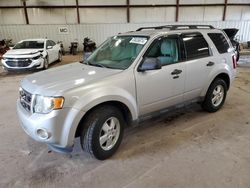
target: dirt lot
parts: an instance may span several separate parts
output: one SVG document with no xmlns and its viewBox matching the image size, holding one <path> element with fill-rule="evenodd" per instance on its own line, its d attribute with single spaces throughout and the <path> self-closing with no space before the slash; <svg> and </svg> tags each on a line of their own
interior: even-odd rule
<svg viewBox="0 0 250 188">
<path fill-rule="evenodd" d="M 206 113 L 196 104 L 187 107 L 171 115 L 167 115 L 144 122 L 137 127 L 128 129 L 125 134 L 124 139 L 117 153 L 112 158 L 105 161 L 96 161 L 81 151 L 78 139 L 72 155 L 65 155 L 49 152 L 46 145 L 35 142 L 26 135 L 19 125 L 16 113 L 16 100 L 18 96 L 18 88 L 20 80 L 29 73 L 13 74 L 0 73 L 0 94 L 1 98 L 0 115 L 0 187 L 70 187 L 93 188 L 99 187 L 106 188 L 137 188 L 141 187 L 146 188 L 165 187 L 174 188 L 180 187 L 201 188 L 209 187 L 215 188 L 232 187 L 250 188 L 250 68 L 242 67 L 238 69 L 238 75 L 229 93 L 224 107 L 217 113 Z M 70 62 L 74 59 L 79 60 L 79 56 L 64 56 L 64 63 Z"/>
</svg>

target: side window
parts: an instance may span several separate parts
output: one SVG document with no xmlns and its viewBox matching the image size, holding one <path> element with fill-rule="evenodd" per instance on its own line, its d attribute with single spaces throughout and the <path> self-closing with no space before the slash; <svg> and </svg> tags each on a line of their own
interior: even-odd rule
<svg viewBox="0 0 250 188">
<path fill-rule="evenodd" d="M 50 45 L 53 46 L 57 45 L 56 44 L 54 41 L 50 40 L 48 41 L 50 41 Z"/>
<path fill-rule="evenodd" d="M 208 33 L 208 35 L 213 42 L 217 49 L 220 54 L 228 52 L 228 50 L 230 47 L 225 37 L 222 33 Z"/>
<path fill-rule="evenodd" d="M 48 48 L 48 46 L 51 46 L 50 41 L 48 39 L 46 42 L 46 48 Z"/>
<path fill-rule="evenodd" d="M 177 38 L 168 37 L 164 38 L 156 39 L 151 45 L 143 57 L 156 58 L 160 61 L 163 66 L 166 65 L 178 62 L 179 60 L 179 39 Z"/>
<path fill-rule="evenodd" d="M 183 40 L 186 50 L 186 54 L 187 60 L 190 60 L 210 56 L 208 43 L 206 41 L 202 35 L 200 34 L 194 33 L 196 34 L 184 34 L 183 36 Z"/>
</svg>

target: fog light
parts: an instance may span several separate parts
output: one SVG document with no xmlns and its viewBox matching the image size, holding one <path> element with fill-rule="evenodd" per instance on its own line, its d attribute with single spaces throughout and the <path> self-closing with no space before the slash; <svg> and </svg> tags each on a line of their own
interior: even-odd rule
<svg viewBox="0 0 250 188">
<path fill-rule="evenodd" d="M 44 129 L 37 129 L 37 135 L 42 139 L 48 139 L 49 137 L 49 133 Z"/>
</svg>

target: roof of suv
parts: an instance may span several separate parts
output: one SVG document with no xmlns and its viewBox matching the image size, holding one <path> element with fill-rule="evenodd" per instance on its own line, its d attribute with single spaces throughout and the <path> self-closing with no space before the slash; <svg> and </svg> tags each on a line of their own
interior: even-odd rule
<svg viewBox="0 0 250 188">
<path fill-rule="evenodd" d="M 210 25 L 167 25 L 163 26 L 147 27 L 142 27 L 138 29 L 135 31 L 131 31 L 124 33 L 119 34 L 122 35 L 130 35 L 147 36 L 151 36 L 158 35 L 162 33 L 168 33 L 166 32 L 177 33 L 190 31 L 192 32 L 209 31 L 214 30 L 219 31 L 219 30 Z"/>
</svg>

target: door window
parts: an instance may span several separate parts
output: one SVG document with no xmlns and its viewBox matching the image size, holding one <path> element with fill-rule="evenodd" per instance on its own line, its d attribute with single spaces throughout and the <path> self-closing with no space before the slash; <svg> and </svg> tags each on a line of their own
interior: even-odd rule
<svg viewBox="0 0 250 188">
<path fill-rule="evenodd" d="M 51 46 L 55 46 L 56 44 L 54 41 L 50 40 L 49 41 Z"/>
<path fill-rule="evenodd" d="M 179 57 L 180 57 L 179 52 L 179 39 L 177 38 L 168 37 L 164 38 L 160 38 L 155 40 L 149 48 L 145 54 L 144 57 L 152 58 L 156 58 L 160 61 L 162 66 L 174 63 L 176 63 L 180 60 Z"/>
<path fill-rule="evenodd" d="M 52 46 L 49 40 L 47 40 L 46 43 L 46 48 L 47 50 L 48 46 Z"/>
<path fill-rule="evenodd" d="M 208 44 L 204 38 L 201 34 L 194 33 L 190 33 L 188 34 L 184 34 L 183 36 L 183 40 L 186 50 L 186 54 L 187 60 L 189 60 L 206 57 L 210 56 L 209 48 Z"/>
<path fill-rule="evenodd" d="M 208 35 L 213 42 L 217 49 L 220 54 L 228 52 L 229 47 L 230 47 L 226 39 L 222 33 L 208 33 Z"/>
</svg>

